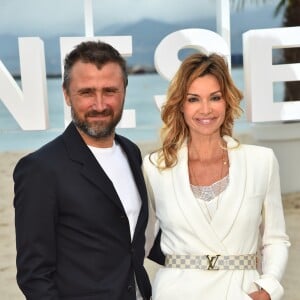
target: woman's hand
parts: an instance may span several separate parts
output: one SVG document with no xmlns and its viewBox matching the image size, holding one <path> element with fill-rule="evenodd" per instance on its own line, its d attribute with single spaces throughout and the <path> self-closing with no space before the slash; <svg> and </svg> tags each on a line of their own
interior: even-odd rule
<svg viewBox="0 0 300 300">
<path fill-rule="evenodd" d="M 252 293 L 249 294 L 250 297 L 254 300 L 271 300 L 270 296 L 265 290 L 261 289 L 260 291 L 256 291 Z"/>
</svg>

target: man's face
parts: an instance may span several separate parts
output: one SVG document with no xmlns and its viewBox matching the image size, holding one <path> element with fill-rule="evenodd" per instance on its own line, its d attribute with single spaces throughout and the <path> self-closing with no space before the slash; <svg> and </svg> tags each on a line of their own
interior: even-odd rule
<svg viewBox="0 0 300 300">
<path fill-rule="evenodd" d="M 92 145 L 98 141 L 105 140 L 112 140 L 114 137 L 114 130 L 121 118 L 124 104 L 125 94 L 125 90 L 122 71 L 120 67 L 117 63 L 110 62 L 104 65 L 99 70 L 94 64 L 77 61 L 72 68 L 70 76 L 70 83 L 68 91 L 64 90 L 65 99 L 68 105 L 71 106 L 72 118 L 83 138 L 88 144 Z"/>
</svg>

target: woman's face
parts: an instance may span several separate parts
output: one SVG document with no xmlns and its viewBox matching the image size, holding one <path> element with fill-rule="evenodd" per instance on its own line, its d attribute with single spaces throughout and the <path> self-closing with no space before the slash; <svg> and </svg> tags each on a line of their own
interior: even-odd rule
<svg viewBox="0 0 300 300">
<path fill-rule="evenodd" d="M 182 111 L 186 123 L 190 131 L 191 136 L 195 135 L 211 136 L 216 135 L 220 136 L 220 128 L 224 121 L 226 108 L 226 102 L 220 88 L 220 86 L 215 76 L 209 74 L 204 76 L 196 78 L 189 87 L 187 94 L 182 107 Z"/>
</svg>

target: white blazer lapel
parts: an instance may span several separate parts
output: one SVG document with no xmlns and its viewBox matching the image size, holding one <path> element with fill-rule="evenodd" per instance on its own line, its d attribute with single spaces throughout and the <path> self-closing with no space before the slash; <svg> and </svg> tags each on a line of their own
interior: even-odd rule
<svg viewBox="0 0 300 300">
<path fill-rule="evenodd" d="M 242 149 L 242 145 L 235 148 L 231 148 L 233 142 L 237 143 L 231 138 L 227 137 L 226 140 L 227 140 L 229 149 L 228 152 L 230 166 L 229 173 L 229 184 L 227 188 L 219 198 L 219 202 L 218 209 L 213 219 L 211 224 L 216 231 L 221 241 L 223 241 L 230 232 L 231 229 L 234 224 L 238 214 L 243 201 L 245 192 L 246 184 L 246 172 L 247 168 L 246 163 L 245 153 Z"/>
<path fill-rule="evenodd" d="M 203 248 L 203 245 L 213 253 L 226 252 L 219 238 L 219 234 L 216 234 L 215 228 L 207 221 L 206 217 L 197 203 L 192 191 L 190 187 L 188 168 L 188 160 L 187 147 L 185 144 L 181 149 L 178 154 L 178 162 L 176 166 L 172 169 L 172 173 L 175 195 L 176 202 L 184 217 L 187 225 L 192 229 L 195 235 L 199 237 L 199 247 Z"/>
</svg>

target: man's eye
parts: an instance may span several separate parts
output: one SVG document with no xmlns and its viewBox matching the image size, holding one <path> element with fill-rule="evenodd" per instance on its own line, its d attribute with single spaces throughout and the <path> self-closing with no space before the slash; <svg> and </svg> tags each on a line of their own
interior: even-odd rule
<svg viewBox="0 0 300 300">
<path fill-rule="evenodd" d="M 83 90 L 82 92 L 81 90 L 79 94 L 82 96 L 92 96 L 93 94 L 94 93 L 90 90 Z"/>
<path fill-rule="evenodd" d="M 118 90 L 116 89 L 111 88 L 113 89 L 106 89 L 105 92 L 107 95 L 112 95 L 118 93 Z"/>
</svg>

